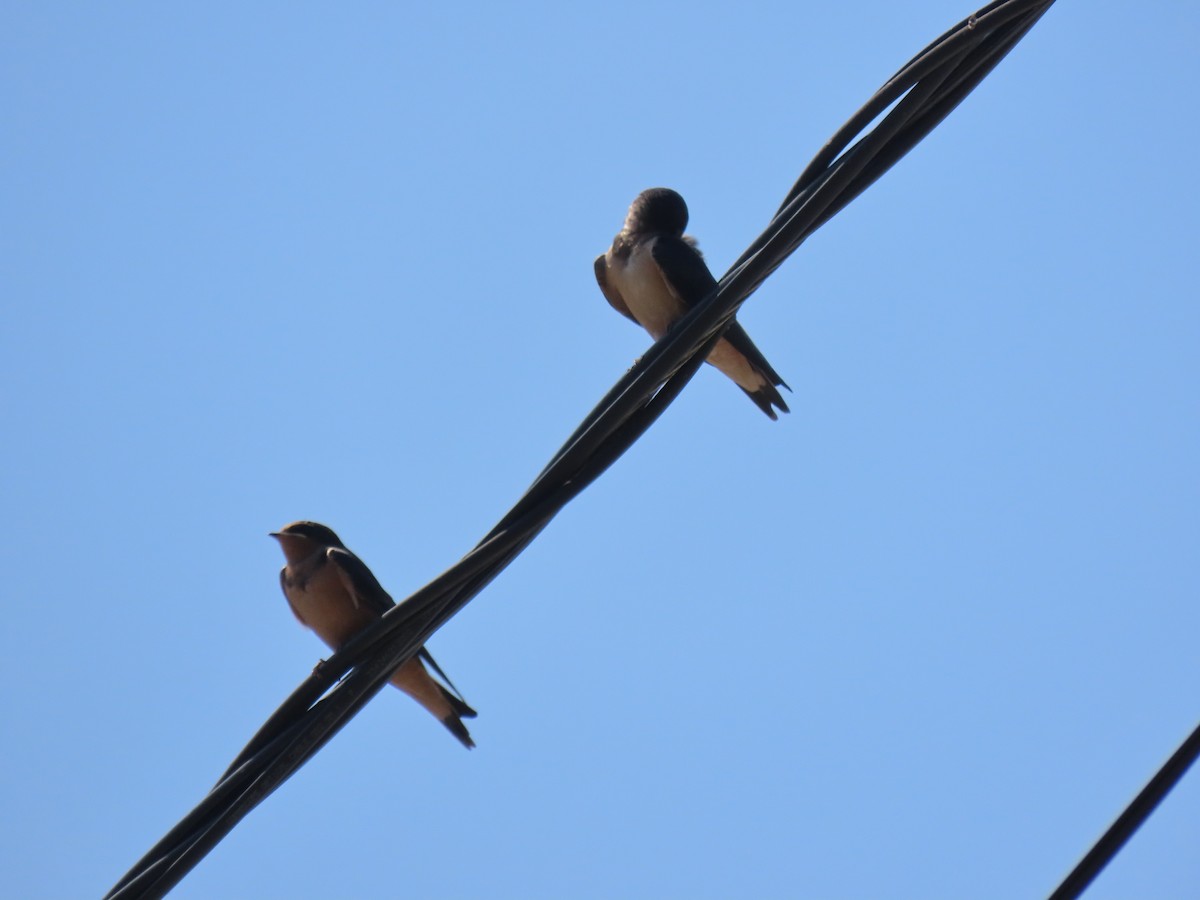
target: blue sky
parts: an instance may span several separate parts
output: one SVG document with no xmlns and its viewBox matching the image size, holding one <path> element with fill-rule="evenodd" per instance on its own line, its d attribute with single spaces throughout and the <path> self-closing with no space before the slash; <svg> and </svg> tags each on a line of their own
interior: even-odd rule
<svg viewBox="0 0 1200 900">
<path fill-rule="evenodd" d="M 792 388 L 791 415 L 774 424 L 707 366 L 657 425 L 429 645 L 479 713 L 469 754 L 409 700 L 389 689 L 199 865 L 173 897 L 1031 897 L 1048 893 L 1196 723 L 1200 576 L 1196 116 L 1200 11 L 1187 4 L 1097 3 L 1060 3 L 945 124 L 786 263 L 745 306 L 739 319 Z M 2 398 L 6 651 L 0 664 L 5 726 L 0 864 L 9 894 L 30 898 L 100 895 L 204 794 L 237 751 L 325 651 L 292 617 L 276 583 L 282 555 L 266 533 L 297 517 L 329 523 L 399 597 L 453 564 L 506 510 L 649 339 L 605 304 L 590 270 L 640 189 L 667 184 L 688 199 L 692 231 L 718 275 L 759 232 L 800 170 L 835 129 L 909 56 L 973 9 L 958 4 L 620 4 L 532 6 L 9 4 L 2 13 Z M 1200 774 L 1192 773 L 1096 884 L 1090 898 L 1196 896 Z"/>
</svg>

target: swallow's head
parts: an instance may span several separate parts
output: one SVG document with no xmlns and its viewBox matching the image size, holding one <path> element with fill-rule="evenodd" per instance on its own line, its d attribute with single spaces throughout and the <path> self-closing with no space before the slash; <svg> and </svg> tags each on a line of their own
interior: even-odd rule
<svg viewBox="0 0 1200 900">
<path fill-rule="evenodd" d="M 624 231 L 628 233 L 664 233 L 676 236 L 682 236 L 688 222 L 688 210 L 685 202 L 680 194 L 668 188 L 653 188 L 644 191 L 634 200 L 629 209 L 624 226 Z"/>
<path fill-rule="evenodd" d="M 278 540 L 284 553 L 290 563 L 306 558 L 319 548 L 345 548 L 334 531 L 325 525 L 309 521 L 297 521 L 286 525 L 277 532 L 269 534 Z"/>
</svg>

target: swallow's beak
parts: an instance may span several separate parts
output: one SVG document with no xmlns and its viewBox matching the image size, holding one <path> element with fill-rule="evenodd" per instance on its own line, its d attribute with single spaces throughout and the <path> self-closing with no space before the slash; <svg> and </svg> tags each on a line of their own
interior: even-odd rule
<svg viewBox="0 0 1200 900">
<path fill-rule="evenodd" d="M 278 540 L 284 536 L 280 533 L 272 532 L 267 535 Z"/>
</svg>

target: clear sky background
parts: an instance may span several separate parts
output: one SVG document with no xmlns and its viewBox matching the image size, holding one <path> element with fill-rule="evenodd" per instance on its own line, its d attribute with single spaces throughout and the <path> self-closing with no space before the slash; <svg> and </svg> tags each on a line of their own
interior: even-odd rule
<svg viewBox="0 0 1200 900">
<path fill-rule="evenodd" d="M 430 643 L 479 715 L 470 754 L 412 702 L 390 688 L 221 844 L 177 889 L 175 897 L 613 897 L 1014 898 L 1046 895 L 1199 721 L 1200 313 L 1196 291 L 1200 11 L 1194 3 L 1061 2 L 934 135 L 799 250 L 744 307 L 739 319 L 793 389 L 791 415 L 774 424 L 708 366 L 647 435 Z M 908 3 L 833 4 L 150 4 L 6 4 L 0 17 L 1 222 L 4 626 L 0 862 L 8 897 L 98 897 L 188 810 L 326 650 L 292 618 L 276 582 L 283 556 L 266 533 L 298 517 L 327 522 L 400 598 L 453 564 L 507 510 L 584 415 L 650 342 L 603 301 L 591 271 L 640 189 L 667 184 L 689 201 L 693 232 L 718 275 L 760 231 L 810 156 L 903 62 L 973 8 L 946 0 Z M 1200 772 L 1193 772 L 1094 886 L 1091 898 L 1195 897 L 1200 890 Z"/>
</svg>

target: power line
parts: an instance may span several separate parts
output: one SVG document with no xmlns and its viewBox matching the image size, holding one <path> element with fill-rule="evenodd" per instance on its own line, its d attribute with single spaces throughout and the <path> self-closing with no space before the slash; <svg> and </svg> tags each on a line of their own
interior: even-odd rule
<svg viewBox="0 0 1200 900">
<path fill-rule="evenodd" d="M 263 725 L 207 796 L 122 877 L 106 897 L 124 899 L 161 897 L 181 880 L 246 814 L 275 790 L 326 743 L 383 687 L 390 675 L 509 564 L 569 502 L 619 458 L 661 414 L 692 377 L 733 316 L 760 284 L 813 232 L 854 199 L 939 124 L 998 63 L 1050 7 L 1054 0 L 995 0 L 949 30 L 905 65 L 834 135 L 793 186 L 771 223 L 720 280 L 716 291 L 675 324 L 608 393 L 580 425 L 512 509 L 463 559 L 400 603 L 323 663 Z M 882 114 L 879 123 L 851 146 L 863 129 Z"/>
<path fill-rule="evenodd" d="M 1072 900 L 1079 897 L 1145 821 L 1200 755 L 1200 726 L 1197 727 L 1181 745 L 1056 890 L 1050 896 L 1050 900 Z"/>
</svg>

